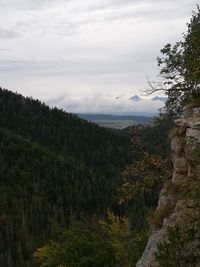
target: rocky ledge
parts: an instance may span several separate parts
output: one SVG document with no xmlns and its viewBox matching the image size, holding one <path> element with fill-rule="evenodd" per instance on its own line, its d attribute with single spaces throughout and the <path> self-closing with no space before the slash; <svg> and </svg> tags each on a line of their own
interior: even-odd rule
<svg viewBox="0 0 200 267">
<path fill-rule="evenodd" d="M 182 117 L 174 121 L 176 125 L 171 134 L 171 155 L 173 166 L 172 182 L 177 186 L 191 178 L 195 173 L 196 169 L 200 167 L 195 165 L 196 164 L 193 155 L 195 149 L 200 146 L 200 107 L 194 108 L 186 108 L 183 113 Z M 158 267 L 159 265 L 156 260 L 155 255 L 157 248 L 158 243 L 165 241 L 167 236 L 167 230 L 169 226 L 173 226 L 178 223 L 185 220 L 191 212 L 192 202 L 188 200 L 180 199 L 178 200 L 173 197 L 167 193 L 165 189 L 163 189 L 160 194 L 157 210 L 158 211 L 173 203 L 174 203 L 174 209 L 170 215 L 163 220 L 162 227 L 159 229 L 153 230 L 150 236 L 145 250 L 141 258 L 136 265 L 136 267 Z"/>
</svg>

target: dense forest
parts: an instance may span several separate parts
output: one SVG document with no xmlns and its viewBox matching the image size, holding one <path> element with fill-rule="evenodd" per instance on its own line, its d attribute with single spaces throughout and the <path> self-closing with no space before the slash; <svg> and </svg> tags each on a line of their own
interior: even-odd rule
<svg viewBox="0 0 200 267">
<path fill-rule="evenodd" d="M 142 154 L 138 151 L 137 144 L 132 143 L 130 138 L 133 128 L 121 131 L 102 128 L 93 123 L 89 123 L 72 114 L 67 113 L 56 108 L 51 109 L 44 104 L 30 98 L 25 98 L 20 95 L 7 90 L 0 89 L 0 159 L 1 165 L 0 172 L 1 208 L 0 220 L 1 228 L 0 232 L 2 240 L 0 254 L 0 266 L 34 266 L 33 253 L 38 247 L 44 244 L 53 237 L 56 224 L 60 227 L 69 227 L 73 221 L 91 219 L 97 221 L 107 217 L 107 211 L 110 210 L 118 216 L 126 215 L 130 217 L 134 215 L 135 209 L 140 206 L 142 217 L 145 210 L 155 204 L 158 196 L 154 196 L 152 202 L 140 195 L 135 208 L 130 208 L 129 204 L 119 204 L 120 194 L 119 189 L 123 182 L 123 177 L 122 173 L 126 166 L 141 159 Z M 164 126 L 141 126 L 137 126 L 133 129 L 143 133 L 141 142 L 146 143 L 146 149 L 152 153 L 160 152 L 164 157 L 167 153 L 161 145 L 162 139 L 157 127 L 161 128 Z M 132 224 L 132 228 L 141 224 L 142 219 L 138 217 L 136 221 Z M 144 231 L 143 226 L 139 229 Z M 157 138 L 154 132 L 158 133 Z"/>
<path fill-rule="evenodd" d="M 29 248 L 32 249 L 32 242 L 45 240 L 50 236 L 52 222 L 68 224 L 70 218 L 79 216 L 83 213 L 92 214 L 104 214 L 108 208 L 114 208 L 116 201 L 116 189 L 120 179 L 120 172 L 122 168 L 130 159 L 130 150 L 127 136 L 110 131 L 84 121 L 75 116 L 56 109 L 51 110 L 39 101 L 35 101 L 10 92 L 6 90 L 0 90 L 0 103 L 1 169 L 1 225 L 1 238 L 7 241 L 2 244 L 1 259 L 2 263 L 7 261 L 12 266 L 22 266 L 29 255 Z"/>
</svg>

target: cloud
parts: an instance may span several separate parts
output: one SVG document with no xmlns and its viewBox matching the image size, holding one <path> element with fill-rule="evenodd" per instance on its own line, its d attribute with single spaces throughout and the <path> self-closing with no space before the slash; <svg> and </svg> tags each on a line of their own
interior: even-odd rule
<svg viewBox="0 0 200 267">
<path fill-rule="evenodd" d="M 146 86 L 145 74 L 154 79 L 158 71 L 156 64 L 156 58 L 159 54 L 160 49 L 168 42 L 172 43 L 181 39 L 181 33 L 186 29 L 185 25 L 191 15 L 191 10 L 195 8 L 196 0 L 171 0 L 167 1 L 162 0 L 72 0 L 0 0 L 0 9 L 1 23 L 0 30 L 1 48 L 6 48 L 9 54 L 0 49 L 0 81 L 2 85 L 15 91 L 21 88 L 19 92 L 26 95 L 44 98 L 53 97 L 59 103 L 62 98 L 66 99 L 65 107 L 77 110 L 79 105 L 82 110 L 86 107 L 92 109 L 93 101 L 97 110 L 101 111 L 105 109 L 114 111 L 126 109 L 130 111 L 133 107 L 133 103 L 123 100 L 113 103 L 109 97 L 105 96 L 109 92 L 112 96 L 120 94 L 128 94 L 129 92 L 133 95 Z M 98 93 L 100 93 L 99 102 L 95 100 Z M 146 109 L 150 104 L 144 103 Z"/>
<path fill-rule="evenodd" d="M 122 55 L 116 55 L 114 59 L 112 54 L 108 51 L 103 57 L 101 56 L 92 57 L 88 58 L 86 54 L 85 57 L 80 57 L 76 58 L 69 56 L 69 58 L 64 60 L 0 60 L 0 72 L 19 73 L 25 73 L 30 75 L 47 76 L 56 76 L 71 75 L 75 77 L 79 76 L 83 76 L 87 77 L 91 76 L 95 76 L 128 74 L 132 74 L 140 72 L 144 73 L 144 69 L 147 68 L 149 63 L 152 59 L 151 55 L 146 54 L 143 50 L 139 51 L 138 49 L 137 53 L 133 53 L 128 51 L 122 53 Z"/>
<path fill-rule="evenodd" d="M 57 5 L 64 2 L 64 0 L 28 0 L 14 0 L 10 1 L 6 0 L 1 0 L 0 5 L 1 8 L 6 8 L 18 10 L 35 10 L 42 9 L 48 7 L 52 5 Z M 67 2 L 71 1 L 69 0 L 65 1 Z"/>
<path fill-rule="evenodd" d="M 2 47 L 0 47 L 0 52 L 7 52 L 12 51 L 10 49 Z"/>
<path fill-rule="evenodd" d="M 62 96 L 56 99 L 47 100 L 46 102 L 51 106 L 56 106 L 62 108 L 68 112 L 77 113 L 90 113 L 109 114 L 132 115 L 146 115 L 150 116 L 158 114 L 158 109 L 163 108 L 163 103 L 159 101 L 144 100 L 144 99 L 138 102 L 131 101 L 128 96 L 121 98 L 116 98 L 116 96 L 97 94 L 93 96 L 79 97 Z"/>
<path fill-rule="evenodd" d="M 0 6 L 3 8 L 8 8 L 6 12 L 12 14 L 11 21 L 13 21 L 13 27 L 21 33 L 27 33 L 29 28 L 33 33 L 44 34 L 54 36 L 70 36 L 68 35 L 79 33 L 79 31 L 84 25 L 99 24 L 111 21 L 115 21 L 134 20 L 138 19 L 143 20 L 169 20 L 169 19 L 182 17 L 184 13 L 188 10 L 188 2 L 191 6 L 191 0 L 185 0 L 183 1 L 179 0 L 175 1 L 169 0 L 168 5 L 163 8 L 164 0 L 153 0 L 155 1 L 137 0 L 133 1 L 129 0 L 96 0 L 92 1 L 86 0 L 85 1 L 71 0 L 66 1 L 62 0 L 45 0 L 41 1 L 37 0 L 13 0 L 12 2 L 1 0 Z M 24 13 L 23 9 L 27 9 L 29 13 Z M 8 32 L 8 36 L 12 36 L 11 33 Z M 180 10 L 180 2 L 182 7 Z M 179 12 L 177 12 L 177 8 L 179 8 Z M 16 32 L 13 36 L 17 36 Z"/>
<path fill-rule="evenodd" d="M 11 29 L 8 29 L 0 27 L 0 39 L 13 39 L 18 38 L 20 34 L 16 31 Z"/>
</svg>

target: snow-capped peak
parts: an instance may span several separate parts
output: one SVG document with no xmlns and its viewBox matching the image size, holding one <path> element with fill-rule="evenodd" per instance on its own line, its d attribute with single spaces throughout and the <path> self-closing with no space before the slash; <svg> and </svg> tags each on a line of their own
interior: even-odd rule
<svg viewBox="0 0 200 267">
<path fill-rule="evenodd" d="M 137 95 L 133 95 L 135 96 L 130 97 L 130 100 L 135 101 L 137 102 L 142 100 L 142 98 L 141 98 Z"/>
</svg>

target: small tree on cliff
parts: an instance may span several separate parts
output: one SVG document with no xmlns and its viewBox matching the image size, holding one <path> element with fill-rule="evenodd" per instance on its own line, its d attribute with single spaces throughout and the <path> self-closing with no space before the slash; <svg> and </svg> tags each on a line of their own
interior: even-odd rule
<svg viewBox="0 0 200 267">
<path fill-rule="evenodd" d="M 149 82 L 150 88 L 145 91 L 149 94 L 159 91 L 164 91 L 168 98 L 165 107 L 165 111 L 168 115 L 175 116 L 182 111 L 183 104 L 198 100 L 198 104 L 200 104 L 200 7 L 197 5 L 197 11 L 192 13 L 192 17 L 190 21 L 187 25 L 187 32 L 183 36 L 183 40 L 178 42 L 174 45 L 168 44 L 161 50 L 162 56 L 157 58 L 158 66 L 161 66 L 160 75 L 163 81 L 159 82 Z"/>
</svg>

